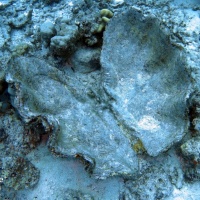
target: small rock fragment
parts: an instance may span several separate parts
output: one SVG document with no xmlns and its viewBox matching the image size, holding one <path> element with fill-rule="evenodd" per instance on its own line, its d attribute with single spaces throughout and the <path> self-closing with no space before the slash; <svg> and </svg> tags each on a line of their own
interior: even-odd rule
<svg viewBox="0 0 200 200">
<path fill-rule="evenodd" d="M 185 143 L 181 145 L 181 150 L 184 156 L 188 157 L 197 161 L 200 161 L 200 137 L 196 137 L 194 138 L 193 138 L 189 140 Z"/>
<path fill-rule="evenodd" d="M 49 21 L 46 22 L 45 21 L 42 25 L 41 23 L 40 30 L 41 37 L 48 40 L 55 35 L 56 31 L 53 23 Z"/>
<path fill-rule="evenodd" d="M 64 51 L 62 52 L 68 51 L 72 51 L 72 49 L 75 49 L 75 40 L 76 42 L 79 38 L 79 36 L 78 27 L 75 25 L 66 25 L 64 29 L 62 29 L 58 32 L 56 36 L 52 37 L 51 40 L 50 46 L 53 51 L 59 53 L 58 51 Z"/>
<path fill-rule="evenodd" d="M 13 18 L 10 22 L 11 26 L 13 26 L 15 28 L 21 28 L 27 23 L 31 20 L 32 14 L 32 12 L 34 11 L 30 10 L 26 13 L 20 14 L 17 18 Z"/>
<path fill-rule="evenodd" d="M 125 188 L 125 193 L 127 197 L 130 197 L 127 199 L 136 199 L 140 200 L 147 199 L 164 199 L 171 194 L 172 190 L 172 185 L 170 181 L 169 177 L 163 169 L 159 169 L 154 167 L 152 168 L 147 169 L 141 177 L 134 181 L 127 181 L 125 184 L 126 190 Z"/>
<path fill-rule="evenodd" d="M 72 61 L 73 68 L 75 71 L 76 72 L 85 73 L 89 73 L 96 70 L 100 69 L 100 49 L 88 48 L 84 48 L 77 50 L 74 54 L 71 59 Z"/>
<path fill-rule="evenodd" d="M 1 177 L 2 177 L 4 181 L 3 184 L 7 187 L 12 188 L 16 190 L 18 190 L 32 187 L 38 182 L 39 178 L 39 172 L 38 170 L 32 163 L 25 159 L 21 157 L 5 157 L 1 159 L 3 164 L 1 173 Z"/>
</svg>

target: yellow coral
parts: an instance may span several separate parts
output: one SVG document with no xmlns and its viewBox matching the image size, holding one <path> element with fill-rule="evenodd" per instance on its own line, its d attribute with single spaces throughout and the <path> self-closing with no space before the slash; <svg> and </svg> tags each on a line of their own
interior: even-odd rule
<svg viewBox="0 0 200 200">
<path fill-rule="evenodd" d="M 134 147 L 132 147 L 134 151 L 138 154 L 146 152 L 146 149 L 145 149 L 141 140 L 139 140 L 132 146 Z"/>
<path fill-rule="evenodd" d="M 113 17 L 113 12 L 108 9 L 103 9 L 100 11 L 101 17 L 101 22 L 98 27 L 96 31 L 97 33 L 101 33 L 105 28 L 106 24 L 111 20 L 109 19 Z"/>
<path fill-rule="evenodd" d="M 112 18 L 113 16 L 113 12 L 108 9 L 102 9 L 100 12 L 101 16 L 106 16 L 104 17 Z"/>
</svg>

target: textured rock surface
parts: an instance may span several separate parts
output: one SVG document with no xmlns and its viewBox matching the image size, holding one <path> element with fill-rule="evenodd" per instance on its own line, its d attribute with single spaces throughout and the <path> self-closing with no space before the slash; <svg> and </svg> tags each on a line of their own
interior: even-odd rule
<svg viewBox="0 0 200 200">
<path fill-rule="evenodd" d="M 14 192 L 13 191 L 32 187 L 38 183 L 39 177 L 39 171 L 29 160 L 24 158 L 27 151 L 23 143 L 24 131 L 23 123 L 19 119 L 14 113 L 7 113 L 0 116 L 0 173 L 1 183 L 3 183 L 2 187 L 2 191 L 0 193 L 0 199 L 8 198 L 8 197 L 13 199 Z M 9 187 L 9 190 L 5 189 Z M 0 187 L 1 189 L 1 184 Z"/>
<path fill-rule="evenodd" d="M 200 137 L 197 137 L 189 140 L 181 146 L 182 153 L 186 156 L 191 158 L 192 159 L 197 160 L 195 161 L 200 161 Z"/>
<path fill-rule="evenodd" d="M 134 10 L 130 10 L 121 15 L 113 18 L 109 24 L 104 35 L 104 41 L 101 59 L 103 74 L 103 87 L 111 100 L 110 103 L 112 110 L 119 122 L 127 126 L 132 132 L 128 133 L 131 138 L 132 134 L 140 138 L 149 155 L 155 156 L 182 138 L 187 127 L 186 108 L 186 102 L 189 85 L 189 78 L 185 63 L 180 51 L 171 46 L 168 38 L 160 29 L 155 19 L 150 18 L 146 18 L 140 13 Z"/>
<path fill-rule="evenodd" d="M 10 157 L 8 156 L 1 159 L 2 166 L 1 164 L 1 167 L 2 169 L 1 174 L 0 174 L 3 179 L 3 182 L 6 187 L 10 187 L 16 190 L 33 187 L 38 181 L 39 179 L 39 171 L 33 165 L 33 164 L 21 157 Z"/>
<path fill-rule="evenodd" d="M 200 27 L 200 12 L 199 0 L 130 0 L 41 0 L 1 0 L 0 5 L 0 142 L 0 199 L 21 199 L 25 200 L 34 199 L 49 200 L 72 198 L 94 197 L 94 199 L 117 200 L 147 198 L 153 199 L 162 197 L 166 200 L 183 199 L 187 200 L 200 199 L 200 164 L 198 158 L 199 149 L 200 113 L 200 69 L 199 39 Z M 173 138 L 168 138 L 163 142 L 164 137 L 156 135 L 156 139 L 161 139 L 159 145 L 154 139 L 155 133 L 143 136 L 145 131 L 138 130 L 138 122 L 135 115 L 133 123 L 129 124 L 132 113 L 129 108 L 135 105 L 143 105 L 149 102 L 144 97 L 155 100 L 146 106 L 152 110 L 155 118 L 160 115 L 154 111 L 163 108 L 168 108 L 169 114 L 159 119 L 162 123 L 166 123 L 172 128 L 179 113 L 178 130 L 181 130 L 181 117 L 185 109 L 185 104 L 184 94 L 174 88 L 182 83 L 179 78 L 174 82 L 177 72 L 184 78 L 182 69 L 186 67 L 191 70 L 192 88 L 193 95 L 189 96 L 189 128 L 182 140 L 174 145 L 167 151 L 160 153 L 177 141 L 183 137 L 183 132 L 177 133 L 168 133 L 170 137 L 177 135 Z M 104 65 L 102 70 L 99 64 L 99 51 L 102 47 L 103 34 L 95 32 L 101 23 L 100 10 L 107 9 L 113 12 L 114 18 L 110 20 L 111 25 L 106 27 L 107 31 L 105 35 L 107 39 L 115 37 L 114 25 L 123 38 L 131 24 L 136 22 L 133 29 L 127 35 L 126 52 L 123 47 L 118 48 L 122 42 L 121 37 L 114 43 L 110 57 L 117 55 L 115 62 L 127 64 L 128 60 L 134 61 L 134 73 L 124 64 L 119 68 L 109 70 L 110 75 L 106 74 L 108 66 Z M 136 88 L 135 93 L 140 94 L 134 96 L 135 103 L 127 104 L 127 111 L 123 104 L 132 97 L 128 89 L 132 87 L 127 82 L 132 74 L 139 85 L 135 84 Z M 142 18 L 136 16 L 132 21 L 132 16 L 127 17 L 120 14 L 130 8 L 134 8 L 142 14 Z M 169 97 L 163 105 L 159 104 L 162 99 L 155 96 L 163 96 L 163 92 L 153 91 L 155 84 L 157 89 L 165 90 Z M 132 175 L 127 182 L 127 176 L 110 177 L 105 180 L 99 180 L 94 178 L 103 178 L 115 174 L 120 167 L 119 174 L 126 175 Z M 55 36 L 60 37 L 64 43 L 63 47 L 60 43 L 59 39 L 51 46 L 51 38 Z M 178 102 L 182 102 L 183 112 L 177 112 L 176 100 L 179 96 Z M 32 186 L 38 181 L 38 169 L 41 176 L 35 187 L 18 191 L 12 188 L 20 189 Z M 139 116 L 144 116 L 141 106 L 135 108 Z M 14 57 L 22 56 L 21 61 L 7 62 Z M 116 82 L 125 84 L 111 87 L 117 74 Z M 163 85 L 163 80 L 169 80 L 168 90 Z M 179 67 L 178 63 L 179 53 L 184 67 Z M 151 125 L 148 118 L 141 123 L 146 126 Z M 149 18 L 146 16 L 153 16 L 159 20 L 159 24 Z M 109 48 L 109 42 L 104 41 L 104 51 Z M 131 59 L 131 52 L 135 47 L 139 48 Z M 50 150 L 44 147 L 49 137 Z M 174 107 L 175 113 L 169 107 L 169 99 Z M 146 155 L 146 149 L 150 155 L 159 153 L 157 157 Z M 169 37 L 159 30 L 168 30 Z M 56 159 L 52 152 L 62 157 Z M 170 56 L 163 59 L 163 52 Z M 16 161 L 23 157 L 21 165 Z M 3 76 L 7 72 L 7 83 Z M 185 81 L 181 88 L 186 89 Z M 141 89 L 151 89 L 144 91 L 141 95 Z M 143 66 L 143 59 L 148 65 Z M 131 21 L 124 23 L 125 18 Z M 158 37 L 155 43 L 154 34 Z M 77 158 L 72 158 L 65 155 L 71 155 Z M 124 120 L 123 116 L 131 116 Z M 183 127 L 187 125 L 183 119 Z M 97 137 L 103 133 L 105 137 Z M 179 68 L 173 67 L 174 62 Z M 81 194 L 74 197 L 74 193 Z M 152 96 L 146 91 L 151 91 Z M 159 45 L 161 41 L 165 45 Z M 169 117 L 168 123 L 165 117 Z M 20 172 L 15 175 L 14 171 Z M 86 168 L 90 173 L 85 172 Z M 141 67 L 136 66 L 140 63 Z M 158 149 L 154 148 L 153 143 Z M 164 181 L 159 182 L 160 178 Z M 91 174 L 92 170 L 95 176 Z"/>
<path fill-rule="evenodd" d="M 40 33 L 42 37 L 43 38 L 48 40 L 49 39 L 53 36 L 54 36 L 54 35 L 56 31 L 53 23 L 48 21 L 46 23 L 45 21 L 42 25 L 41 23 L 40 29 Z"/>
<path fill-rule="evenodd" d="M 61 49 L 66 49 L 73 48 L 72 46 L 74 42 L 76 42 L 78 39 L 78 27 L 75 25 L 69 25 L 65 24 L 64 28 L 62 27 L 59 28 L 61 29 L 57 34 L 57 35 L 51 38 L 51 45 L 50 43 L 51 48 L 55 51 Z"/>
<path fill-rule="evenodd" d="M 172 186 L 170 182 L 169 177 L 165 172 L 163 169 L 162 169 L 153 168 L 148 170 L 136 181 L 127 181 L 125 185 L 126 185 L 125 197 L 127 197 L 124 199 L 130 200 L 134 199 L 138 200 L 145 199 L 164 199 L 170 194 L 172 190 Z"/>
<path fill-rule="evenodd" d="M 82 48 L 78 50 L 77 50 L 72 57 L 71 62 L 72 60 L 72 65 L 75 72 L 84 73 L 88 73 L 92 72 L 101 68 L 100 63 L 100 55 L 101 49 L 99 48 Z"/>
<path fill-rule="evenodd" d="M 45 62 L 34 58 L 28 58 L 20 57 L 11 62 L 9 72 L 7 76 L 7 80 L 10 84 L 9 92 L 13 88 L 15 92 L 12 94 L 11 99 L 13 106 L 19 111 L 20 115 L 24 117 L 25 120 L 29 120 L 34 117 L 39 115 L 48 119 L 57 129 L 52 137 L 51 146 L 57 152 L 67 155 L 82 157 L 90 163 L 93 172 L 96 177 L 104 178 L 111 175 L 123 174 L 126 175 L 133 175 L 137 170 L 137 158 L 130 144 L 128 139 L 124 136 L 123 131 L 105 105 L 98 104 L 85 94 L 86 86 L 80 87 L 83 83 L 75 77 L 70 77 L 55 68 L 52 67 Z M 34 76 L 34 80 L 30 78 Z"/>
<path fill-rule="evenodd" d="M 104 92 L 100 89 L 101 85 L 98 81 L 92 85 L 81 86 L 84 81 L 74 75 L 68 76 L 55 68 L 40 60 L 35 58 L 18 58 L 11 62 L 7 79 L 10 84 L 9 90 L 11 95 L 11 100 L 13 105 L 26 120 L 40 115 L 48 119 L 57 129 L 52 137 L 51 146 L 57 152 L 67 155 L 79 156 L 88 161 L 92 167 L 90 170 L 98 177 L 103 178 L 108 176 L 117 174 L 132 175 L 137 171 L 137 159 L 132 147 L 136 142 L 136 136 L 141 140 L 148 154 L 155 156 L 168 148 L 175 142 L 179 141 L 182 137 L 187 126 L 186 109 L 186 102 L 187 92 L 189 85 L 189 80 L 184 61 L 180 56 L 180 52 L 172 47 L 164 33 L 160 30 L 154 19 L 148 18 L 144 19 L 141 14 L 133 10 L 129 11 L 113 19 L 107 28 L 104 37 L 104 42 L 101 60 L 103 71 L 102 76 Z M 75 62 L 79 62 L 79 66 L 88 60 L 86 55 L 81 64 L 81 50 L 75 54 Z M 93 87 L 94 97 L 84 92 Z M 88 59 L 92 61 L 92 51 L 89 49 Z M 99 67 L 96 63 L 92 63 L 95 69 L 95 64 Z"/>
</svg>

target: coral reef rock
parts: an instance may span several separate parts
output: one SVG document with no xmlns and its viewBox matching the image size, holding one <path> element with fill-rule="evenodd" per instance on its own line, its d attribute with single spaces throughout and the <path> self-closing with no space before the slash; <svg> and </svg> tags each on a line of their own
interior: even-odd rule
<svg viewBox="0 0 200 200">
<path fill-rule="evenodd" d="M 11 60 L 6 78 L 9 85 L 8 90 L 10 94 L 12 104 L 27 123 L 35 117 L 45 118 L 53 128 L 53 132 L 50 138 L 49 145 L 55 153 L 77 157 L 84 161 L 89 172 L 93 173 L 96 178 L 104 178 L 114 175 L 134 176 L 138 171 L 138 163 L 137 152 L 134 148 L 139 139 L 142 150 L 152 156 L 156 156 L 184 137 L 184 132 L 188 126 L 188 121 L 186 112 L 187 106 L 186 102 L 190 85 L 189 77 L 184 59 L 184 53 L 172 46 L 169 41 L 168 37 L 160 28 L 156 20 L 150 17 L 145 17 L 139 12 L 132 9 L 113 17 L 104 34 L 102 51 L 100 57 L 102 67 L 99 63 L 99 50 L 93 52 L 90 48 L 84 54 L 77 50 L 71 60 L 75 65 L 75 73 L 56 69 L 53 62 L 51 66 L 44 60 L 32 57 L 19 57 Z M 89 60 L 95 57 L 90 66 L 91 71 L 84 67 L 88 52 Z M 82 65 L 79 71 L 73 58 L 74 58 Z M 101 68 L 102 72 L 100 70 L 92 71 Z M 81 74 L 76 73 L 77 69 Z"/>
<path fill-rule="evenodd" d="M 188 97 L 188 90 L 190 86 L 190 82 L 189 77 L 184 59 L 184 53 L 172 46 L 169 41 L 168 37 L 160 28 L 156 20 L 150 17 L 145 17 L 139 12 L 131 9 L 118 16 L 113 17 L 109 23 L 104 34 L 104 42 L 101 56 L 103 87 L 108 97 L 111 109 L 119 123 L 124 125 L 129 131 L 126 132 L 129 138 L 136 136 L 141 140 L 148 154 L 154 156 L 167 149 L 174 143 L 180 140 L 183 136 L 185 131 L 188 126 L 188 121 L 186 112 L 187 106 L 186 102 Z"/>
<path fill-rule="evenodd" d="M 137 159 L 136 155 L 123 132 L 122 128 L 118 124 L 114 117 L 106 107 L 104 104 L 96 104 L 95 99 L 90 101 L 90 96 L 85 96 L 86 87 L 81 88 L 81 85 L 83 85 L 77 77 L 68 76 L 54 67 L 48 65 L 45 61 L 34 58 L 19 57 L 13 60 L 10 64 L 9 72 L 7 75 L 7 80 L 9 83 L 9 91 L 14 90 L 14 91 L 11 95 L 11 101 L 13 105 L 24 119 L 24 120 L 28 121 L 37 116 L 45 117 L 54 127 L 54 132 L 51 138 L 50 145 L 56 152 L 64 154 L 83 158 L 88 161 L 92 167 L 92 171 L 96 177 L 103 178 L 113 175 L 121 174 L 128 175 L 133 175 L 137 170 Z"/>
<path fill-rule="evenodd" d="M 125 195 L 127 200 L 138 199 L 136 200 L 143 199 L 164 199 L 171 194 L 172 190 L 172 185 L 170 182 L 169 176 L 167 175 L 163 169 L 159 169 L 154 167 L 155 168 L 149 169 L 136 181 L 127 181 L 125 185 L 126 185 Z"/>
</svg>

